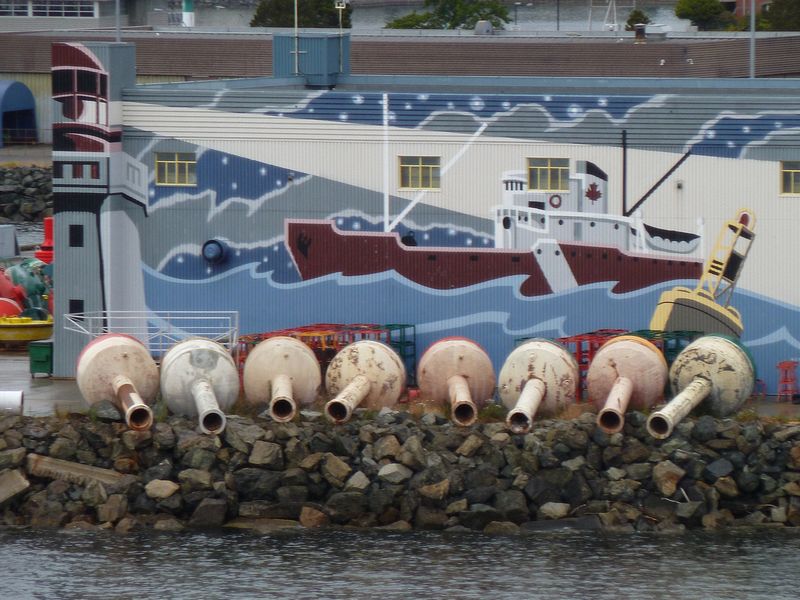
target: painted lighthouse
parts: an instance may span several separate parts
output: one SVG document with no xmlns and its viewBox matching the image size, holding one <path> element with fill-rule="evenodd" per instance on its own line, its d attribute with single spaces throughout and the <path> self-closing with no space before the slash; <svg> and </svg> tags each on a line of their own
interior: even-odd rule
<svg viewBox="0 0 800 600">
<path fill-rule="evenodd" d="M 147 172 L 144 165 L 122 151 L 122 89 L 135 85 L 135 47 L 131 43 L 54 43 L 52 51 L 54 228 L 55 345 L 59 350 L 54 356 L 53 373 L 57 376 L 74 376 L 77 356 L 93 334 L 106 329 L 127 330 L 136 335 L 146 331 L 146 323 L 140 322 L 145 310 L 143 277 L 139 260 L 139 234 L 131 215 L 132 211 L 147 211 Z"/>
</svg>

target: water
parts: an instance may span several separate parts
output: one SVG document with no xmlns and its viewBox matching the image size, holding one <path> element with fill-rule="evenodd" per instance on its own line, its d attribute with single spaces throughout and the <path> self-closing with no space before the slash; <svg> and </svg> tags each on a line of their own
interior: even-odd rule
<svg viewBox="0 0 800 600">
<path fill-rule="evenodd" d="M 717 533 L 699 531 L 673 536 L 648 534 L 610 535 L 593 532 L 547 532 L 535 536 L 489 537 L 479 534 L 344 532 L 306 532 L 266 536 L 238 533 L 130 534 L 36 531 L 0 532 L 0 564 L 4 565 L 3 598 L 137 598 L 324 598 L 328 599 L 379 598 L 542 599 L 549 598 L 626 600 L 681 598 L 771 600 L 796 598 L 800 558 L 800 533 L 797 529 L 735 530 Z"/>
<path fill-rule="evenodd" d="M 543 2 L 523 2 L 515 9 L 514 4 L 507 4 L 511 20 L 506 29 L 524 31 L 590 31 L 590 0 L 562 0 Z M 386 22 L 414 11 L 421 12 L 425 10 L 421 2 L 415 5 L 395 6 L 358 6 L 358 0 L 354 0 L 352 18 L 353 30 L 362 32 L 382 29 Z M 247 27 L 255 9 L 238 8 L 216 9 L 212 7 L 196 6 L 196 26 L 201 27 Z M 666 25 L 673 31 L 686 31 L 690 25 L 689 21 L 678 19 L 674 13 L 674 5 L 652 2 L 636 3 L 654 23 Z M 602 31 L 606 16 L 606 6 L 597 0 L 591 11 L 591 31 Z M 623 30 L 630 10 L 622 5 L 631 6 L 632 2 L 618 3 L 617 20 Z"/>
</svg>

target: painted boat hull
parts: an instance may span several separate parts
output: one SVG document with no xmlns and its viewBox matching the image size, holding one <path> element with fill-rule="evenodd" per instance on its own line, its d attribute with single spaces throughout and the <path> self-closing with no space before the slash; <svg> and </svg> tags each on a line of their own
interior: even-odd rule
<svg viewBox="0 0 800 600">
<path fill-rule="evenodd" d="M 52 336 L 53 324 L 52 320 L 43 321 L 39 320 L 32 320 L 28 318 L 2 318 L 0 321 L 0 343 L 18 343 L 48 339 Z"/>
<path fill-rule="evenodd" d="M 411 281 L 429 288 L 443 290 L 456 289 L 510 276 L 525 276 L 519 291 L 524 296 L 538 296 L 594 283 L 614 282 L 613 293 L 625 293 L 667 281 L 696 279 L 702 274 L 702 261 L 656 255 L 627 253 L 617 248 L 570 242 L 553 242 L 538 245 L 531 250 L 518 250 L 483 248 L 405 246 L 396 232 L 354 232 L 338 230 L 331 220 L 289 220 L 285 221 L 285 244 L 303 281 L 338 273 L 344 276 L 361 276 L 392 270 Z"/>
</svg>

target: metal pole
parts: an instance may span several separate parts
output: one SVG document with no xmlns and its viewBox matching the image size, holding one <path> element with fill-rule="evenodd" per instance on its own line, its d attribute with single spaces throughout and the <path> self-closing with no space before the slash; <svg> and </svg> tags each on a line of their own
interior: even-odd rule
<svg viewBox="0 0 800 600">
<path fill-rule="evenodd" d="M 560 31 L 560 0 L 556 0 L 556 13 L 557 27 L 557 31 Z"/>
<path fill-rule="evenodd" d="M 751 0 L 750 5 L 750 53 L 749 76 L 751 78 L 755 78 L 755 55 L 756 51 L 755 44 L 755 0 Z"/>
<path fill-rule="evenodd" d="M 118 44 L 121 42 L 120 21 L 120 0 L 115 0 L 115 27 L 116 33 L 115 40 Z"/>
<path fill-rule="evenodd" d="M 295 56 L 294 65 L 294 74 L 297 75 L 299 74 L 299 42 L 298 19 L 298 0 L 294 0 L 294 52 Z"/>
</svg>

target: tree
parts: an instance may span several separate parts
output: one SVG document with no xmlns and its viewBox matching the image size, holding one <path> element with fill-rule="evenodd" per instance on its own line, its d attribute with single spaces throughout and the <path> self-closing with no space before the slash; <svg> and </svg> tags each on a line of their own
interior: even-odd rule
<svg viewBox="0 0 800 600">
<path fill-rule="evenodd" d="M 497 0 L 425 0 L 424 5 L 429 11 L 421 13 L 414 12 L 386 23 L 386 28 L 395 29 L 473 29 L 478 21 L 483 20 L 490 21 L 494 27 L 502 28 L 504 23 L 510 22 L 508 9 Z"/>
<path fill-rule="evenodd" d="M 764 22 L 764 28 L 773 31 L 800 31 L 800 3 L 796 0 L 773 0 L 760 15 Z"/>
<path fill-rule="evenodd" d="M 636 24 L 648 24 L 652 22 L 650 18 L 640 9 L 634 9 L 630 13 L 626 22 L 625 31 L 633 31 Z"/>
<path fill-rule="evenodd" d="M 678 0 L 675 9 L 675 15 L 679 18 L 689 20 L 701 30 L 708 30 L 720 26 L 725 20 L 722 14 L 728 12 L 719 0 Z"/>
<path fill-rule="evenodd" d="M 334 0 L 298 0 L 298 26 L 304 28 L 339 28 L 339 11 L 336 7 Z M 251 27 L 294 27 L 294 0 L 260 0 L 250 24 Z M 341 11 L 342 26 L 350 29 L 352 9 L 348 1 L 345 9 Z"/>
</svg>

